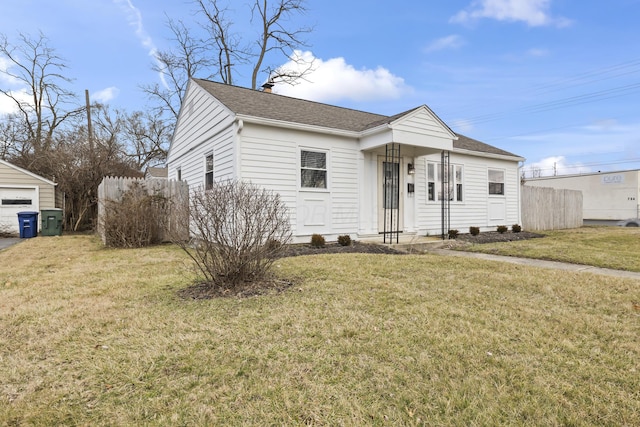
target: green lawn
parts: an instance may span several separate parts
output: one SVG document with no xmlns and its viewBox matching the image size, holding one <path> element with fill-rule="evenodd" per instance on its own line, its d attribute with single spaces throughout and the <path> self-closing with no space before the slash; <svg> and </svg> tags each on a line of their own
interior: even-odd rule
<svg viewBox="0 0 640 427">
<path fill-rule="evenodd" d="M 550 260 L 589 265 L 598 267 L 640 272 L 640 228 L 626 227 L 584 227 L 579 229 L 561 230 L 544 232 L 545 238 L 511 242 L 480 244 L 465 246 L 458 249 L 467 251 Z"/>
<path fill-rule="evenodd" d="M 404 256 L 351 254 L 296 257 L 277 261 L 277 275 L 297 280 L 289 291 L 256 297 L 185 301 L 175 294 L 194 280 L 186 256 L 172 245 L 135 250 L 103 249 L 97 239 L 88 235 L 32 238 L 0 253 L 0 425 L 554 425 L 640 425 L 640 313 L 632 303 L 640 301 L 640 281 L 430 254 Z"/>
</svg>

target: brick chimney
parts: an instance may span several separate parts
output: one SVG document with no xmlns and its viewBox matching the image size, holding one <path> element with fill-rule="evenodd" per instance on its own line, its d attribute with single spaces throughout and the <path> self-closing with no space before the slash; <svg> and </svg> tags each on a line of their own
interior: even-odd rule
<svg viewBox="0 0 640 427">
<path fill-rule="evenodd" d="M 272 93 L 272 89 L 274 85 L 274 84 L 269 81 L 262 85 L 263 91 L 263 92 L 268 93 Z"/>
</svg>

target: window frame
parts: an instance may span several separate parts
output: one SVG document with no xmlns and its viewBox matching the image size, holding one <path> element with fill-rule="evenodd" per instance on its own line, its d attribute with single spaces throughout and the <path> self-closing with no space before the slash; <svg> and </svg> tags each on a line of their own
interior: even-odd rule
<svg viewBox="0 0 640 427">
<path fill-rule="evenodd" d="M 212 152 L 205 154 L 204 159 L 204 186 L 205 190 L 209 190 L 213 187 L 214 175 L 214 156 Z M 211 168 L 209 170 L 209 159 L 211 159 L 210 164 Z"/>
<path fill-rule="evenodd" d="M 498 168 L 487 168 L 488 195 L 491 197 L 505 197 L 506 193 L 506 170 Z M 497 172 L 501 174 L 501 181 L 491 179 L 492 172 Z M 492 185 L 494 188 L 496 184 L 501 184 L 501 192 L 493 192 L 496 190 L 492 190 Z"/>
<path fill-rule="evenodd" d="M 298 179 L 299 189 L 303 191 L 328 192 L 330 187 L 329 177 L 330 159 L 330 151 L 328 150 L 311 147 L 299 147 L 298 164 Z M 324 187 L 312 186 L 314 187 L 304 186 L 303 171 L 317 171 L 324 172 Z M 324 168 L 319 167 L 303 166 L 303 152 L 317 153 L 324 155 Z"/>
<path fill-rule="evenodd" d="M 426 171 L 426 197 L 427 203 L 441 203 L 443 199 L 440 190 L 442 185 L 441 168 L 441 162 L 427 160 Z M 465 175 L 464 170 L 464 165 L 457 163 L 450 163 L 449 167 L 450 181 L 450 202 L 457 203 L 464 203 L 465 199 L 464 188 L 464 179 Z M 432 168 L 433 175 L 433 179 L 430 178 L 429 168 Z M 459 169 L 460 175 L 459 180 L 456 173 Z"/>
</svg>

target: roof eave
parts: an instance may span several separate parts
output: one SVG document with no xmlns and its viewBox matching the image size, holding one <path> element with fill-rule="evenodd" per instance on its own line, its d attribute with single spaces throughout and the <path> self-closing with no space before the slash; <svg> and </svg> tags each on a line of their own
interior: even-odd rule
<svg viewBox="0 0 640 427">
<path fill-rule="evenodd" d="M 513 156 L 494 153 L 491 153 L 471 150 L 455 148 L 451 151 L 454 153 L 470 155 L 481 157 L 512 161 L 523 162 L 527 159 L 519 156 Z"/>
<path fill-rule="evenodd" d="M 27 175 L 31 176 L 31 177 L 52 185 L 57 186 L 57 183 L 48 179 L 31 172 L 27 170 L 0 159 L 0 163 L 1 163 L 9 167 Z"/>
<path fill-rule="evenodd" d="M 332 128 L 321 126 L 300 123 L 271 119 L 242 114 L 235 114 L 236 120 L 241 120 L 245 123 L 249 123 L 301 131 L 309 131 L 317 133 L 355 138 L 362 136 L 363 132 Z"/>
</svg>

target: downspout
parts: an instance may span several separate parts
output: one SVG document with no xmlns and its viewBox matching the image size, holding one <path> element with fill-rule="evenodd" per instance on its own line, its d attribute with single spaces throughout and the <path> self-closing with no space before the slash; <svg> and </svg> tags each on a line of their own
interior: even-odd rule
<svg viewBox="0 0 640 427">
<path fill-rule="evenodd" d="M 235 128 L 236 132 L 234 136 L 235 142 L 233 150 L 234 162 L 234 169 L 233 178 L 238 181 L 242 179 L 240 155 L 241 151 L 242 139 L 241 135 L 244 125 L 244 120 L 236 118 L 235 124 Z"/>
<path fill-rule="evenodd" d="M 517 222 L 520 225 L 524 228 L 524 226 L 522 223 L 522 200 L 521 202 L 522 187 L 525 182 L 523 174 L 522 176 L 522 172 L 524 165 L 524 161 L 518 161 L 518 174 L 517 183 L 518 181 L 517 190 L 517 194 L 518 206 L 517 211 L 518 215 Z"/>
</svg>

